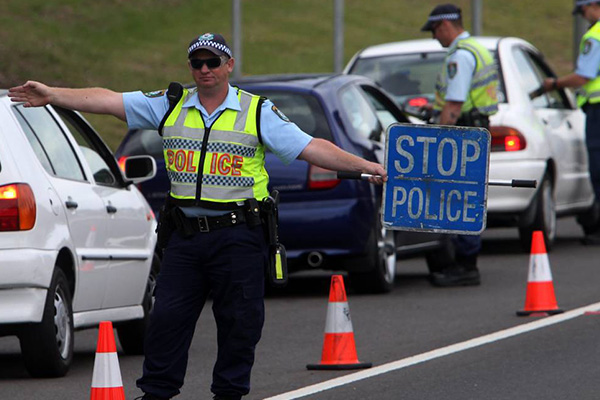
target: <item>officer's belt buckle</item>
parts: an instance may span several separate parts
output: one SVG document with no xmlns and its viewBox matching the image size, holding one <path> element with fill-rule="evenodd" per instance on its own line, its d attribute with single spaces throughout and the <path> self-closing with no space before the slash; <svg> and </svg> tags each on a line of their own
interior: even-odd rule
<svg viewBox="0 0 600 400">
<path fill-rule="evenodd" d="M 206 216 L 198 216 L 197 219 L 198 227 L 200 232 L 210 232 L 208 220 Z"/>
</svg>

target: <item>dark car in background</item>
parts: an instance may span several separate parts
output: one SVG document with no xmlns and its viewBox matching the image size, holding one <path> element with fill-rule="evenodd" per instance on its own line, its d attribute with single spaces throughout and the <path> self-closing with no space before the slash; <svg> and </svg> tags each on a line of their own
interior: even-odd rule
<svg viewBox="0 0 600 400">
<path fill-rule="evenodd" d="M 313 166 L 302 160 L 296 160 L 286 167 L 272 152 L 266 152 L 266 168 L 270 177 L 269 189 L 280 191 L 280 239 L 287 249 L 288 267 L 291 272 L 309 269 L 343 270 L 349 273 L 351 286 L 358 292 L 374 293 L 391 291 L 395 276 L 397 249 L 399 255 L 427 254 L 429 264 L 443 262 L 449 249 L 448 241 L 442 235 L 388 231 L 382 228 L 380 220 L 381 188 L 363 181 L 338 179 L 335 172 Z M 343 149 L 368 160 L 382 163 L 385 146 L 385 129 L 393 122 L 409 122 L 386 92 L 368 78 L 354 75 L 277 75 L 244 78 L 231 84 L 253 93 L 268 97 L 290 120 L 311 136 L 331 141 Z M 156 178 L 141 184 L 140 188 L 154 209 L 158 210 L 163 203 L 168 187 L 160 138 L 155 131 L 150 132 L 130 131 L 116 152 L 121 162 L 128 156 L 151 153 L 156 159 L 159 171 Z"/>
</svg>

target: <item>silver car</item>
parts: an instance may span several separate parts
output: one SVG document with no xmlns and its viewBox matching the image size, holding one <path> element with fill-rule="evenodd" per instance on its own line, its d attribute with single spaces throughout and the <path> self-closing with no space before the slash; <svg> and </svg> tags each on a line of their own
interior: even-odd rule
<svg viewBox="0 0 600 400">
<path fill-rule="evenodd" d="M 556 217 L 577 214 L 584 216 L 578 219 L 586 230 L 592 222 L 594 196 L 589 177 L 587 155 L 585 147 L 585 114 L 577 108 L 574 96 L 569 90 L 559 89 L 531 99 L 530 94 L 541 85 L 544 78 L 555 76 L 538 49 L 526 41 L 516 38 L 476 37 L 478 41 L 490 50 L 496 58 L 500 71 L 499 112 L 491 118 L 492 151 L 489 170 L 489 180 L 531 179 L 539 182 L 536 190 L 494 186 L 489 187 L 487 207 L 487 227 L 501 226 L 518 227 L 521 241 L 528 250 L 533 230 L 542 230 L 549 248 L 556 236 Z M 405 41 L 371 46 L 357 53 L 345 68 L 346 73 L 367 75 L 386 89 L 405 110 L 418 116 L 422 106 L 433 101 L 435 83 L 447 51 L 436 39 Z"/>
</svg>

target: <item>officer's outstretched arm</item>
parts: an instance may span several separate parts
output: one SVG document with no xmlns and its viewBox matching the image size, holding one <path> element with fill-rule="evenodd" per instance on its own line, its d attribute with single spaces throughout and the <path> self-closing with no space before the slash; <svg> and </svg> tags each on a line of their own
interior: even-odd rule
<svg viewBox="0 0 600 400">
<path fill-rule="evenodd" d="M 354 171 L 376 175 L 381 177 L 372 177 L 368 179 L 372 183 L 381 184 L 387 180 L 387 173 L 382 165 L 368 161 L 347 152 L 341 149 L 332 143 L 323 139 L 313 138 L 311 141 L 300 154 L 298 158 L 320 167 L 336 171 Z"/>
<path fill-rule="evenodd" d="M 565 88 L 577 88 L 582 86 L 586 84 L 590 79 L 575 73 L 572 73 L 565 76 L 558 78 L 545 78 L 542 84 L 545 93 L 553 90 Z"/>
<path fill-rule="evenodd" d="M 22 85 L 9 89 L 8 96 L 15 102 L 25 102 L 24 107 L 37 107 L 49 104 L 83 112 L 112 115 L 126 122 L 125 110 L 123 103 L 122 94 L 107 89 L 99 88 L 93 88 L 75 89 L 51 87 L 39 82 L 29 81 Z"/>
</svg>

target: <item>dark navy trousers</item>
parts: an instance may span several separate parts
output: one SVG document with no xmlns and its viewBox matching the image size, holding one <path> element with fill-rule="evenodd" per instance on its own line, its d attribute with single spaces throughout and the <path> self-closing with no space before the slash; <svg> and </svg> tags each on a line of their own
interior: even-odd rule
<svg viewBox="0 0 600 400">
<path fill-rule="evenodd" d="M 481 250 L 482 246 L 482 241 L 480 235 L 453 235 L 451 239 L 455 249 L 456 255 L 459 257 L 466 257 L 475 256 L 479 254 Z M 464 123 L 464 120 L 459 119 L 455 125 L 460 126 L 471 127 L 471 125 Z M 489 130 L 489 121 L 485 122 L 483 127 Z"/>
<path fill-rule="evenodd" d="M 457 256 L 462 257 L 467 257 L 477 255 L 480 253 L 482 245 L 481 235 L 454 235 L 452 239 L 455 249 Z"/>
<path fill-rule="evenodd" d="M 600 201 L 600 104 L 595 104 L 593 105 L 587 105 L 583 108 L 586 114 L 586 144 L 588 155 L 589 169 L 591 181 L 593 186 L 596 198 L 596 201 Z"/>
<path fill-rule="evenodd" d="M 188 358 L 188 352 L 199 316 L 210 292 L 213 299 L 213 312 L 217 327 L 218 356 L 213 371 L 212 392 L 220 396 L 238 398 L 250 391 L 250 374 L 254 361 L 255 347 L 260 338 L 264 320 L 264 270 L 267 257 L 267 247 L 262 226 L 252 227 L 242 224 L 205 233 L 199 232 L 188 238 L 183 238 L 179 233 L 174 232 L 164 253 L 163 260 L 155 292 L 155 301 L 145 342 L 145 357 L 142 376 L 137 382 L 137 386 L 146 393 L 163 398 L 169 398 L 177 395 L 184 382 Z"/>
</svg>

